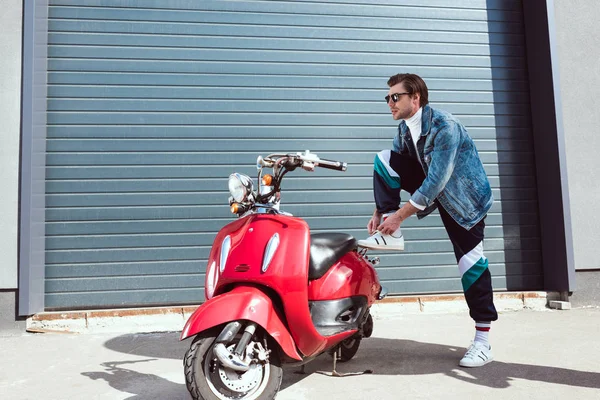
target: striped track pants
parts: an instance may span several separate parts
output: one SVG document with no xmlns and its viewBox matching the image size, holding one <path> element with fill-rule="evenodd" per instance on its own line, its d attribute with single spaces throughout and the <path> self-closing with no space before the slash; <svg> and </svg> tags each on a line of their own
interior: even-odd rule
<svg viewBox="0 0 600 400">
<path fill-rule="evenodd" d="M 466 301 L 469 307 L 471 318 L 478 322 L 487 322 L 497 320 L 497 314 L 493 301 L 493 294 L 491 276 L 488 266 L 488 261 L 483 252 L 483 244 L 485 224 L 484 219 L 472 228 L 468 230 L 459 225 L 438 203 L 438 208 L 443 223 L 454 249 Z M 389 150 L 384 150 L 376 155 L 374 163 L 374 170 L 373 179 L 375 203 L 379 212 L 384 213 L 395 212 L 399 207 L 401 189 L 411 193 L 418 189 L 425 178 L 423 170 L 419 162 L 416 158 L 399 154 Z"/>
</svg>

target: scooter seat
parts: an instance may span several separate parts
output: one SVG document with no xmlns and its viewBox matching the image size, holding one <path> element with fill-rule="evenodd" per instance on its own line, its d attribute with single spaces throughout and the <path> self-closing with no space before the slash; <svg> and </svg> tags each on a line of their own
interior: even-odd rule
<svg viewBox="0 0 600 400">
<path fill-rule="evenodd" d="M 321 278 L 337 260 L 347 253 L 357 248 L 357 241 L 353 236 L 343 233 L 318 233 L 310 235 L 311 240 L 310 251 L 310 259 L 308 276 L 309 280 L 315 280 Z"/>
</svg>

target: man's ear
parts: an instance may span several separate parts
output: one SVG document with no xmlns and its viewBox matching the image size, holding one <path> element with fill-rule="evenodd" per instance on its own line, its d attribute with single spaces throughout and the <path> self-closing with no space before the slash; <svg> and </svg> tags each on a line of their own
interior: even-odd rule
<svg viewBox="0 0 600 400">
<path fill-rule="evenodd" d="M 412 99 L 415 100 L 418 105 L 420 105 L 420 93 L 417 92 L 413 94 Z"/>
</svg>

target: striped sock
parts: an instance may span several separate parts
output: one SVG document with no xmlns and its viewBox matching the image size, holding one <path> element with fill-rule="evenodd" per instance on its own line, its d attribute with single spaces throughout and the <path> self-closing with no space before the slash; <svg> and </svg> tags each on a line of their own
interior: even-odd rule
<svg viewBox="0 0 600 400">
<path fill-rule="evenodd" d="M 485 345 L 489 348 L 490 347 L 489 342 L 489 333 L 491 326 L 491 322 L 476 322 L 475 326 L 476 330 L 474 341 L 475 342 L 479 342 Z"/>
</svg>

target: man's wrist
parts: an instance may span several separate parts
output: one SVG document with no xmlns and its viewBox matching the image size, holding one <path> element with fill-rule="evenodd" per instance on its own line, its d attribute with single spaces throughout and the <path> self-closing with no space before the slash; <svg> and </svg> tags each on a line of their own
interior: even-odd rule
<svg viewBox="0 0 600 400">
<path fill-rule="evenodd" d="M 405 219 L 402 214 L 402 210 L 400 209 L 395 212 L 396 217 L 400 220 L 400 222 L 404 220 Z"/>
</svg>

